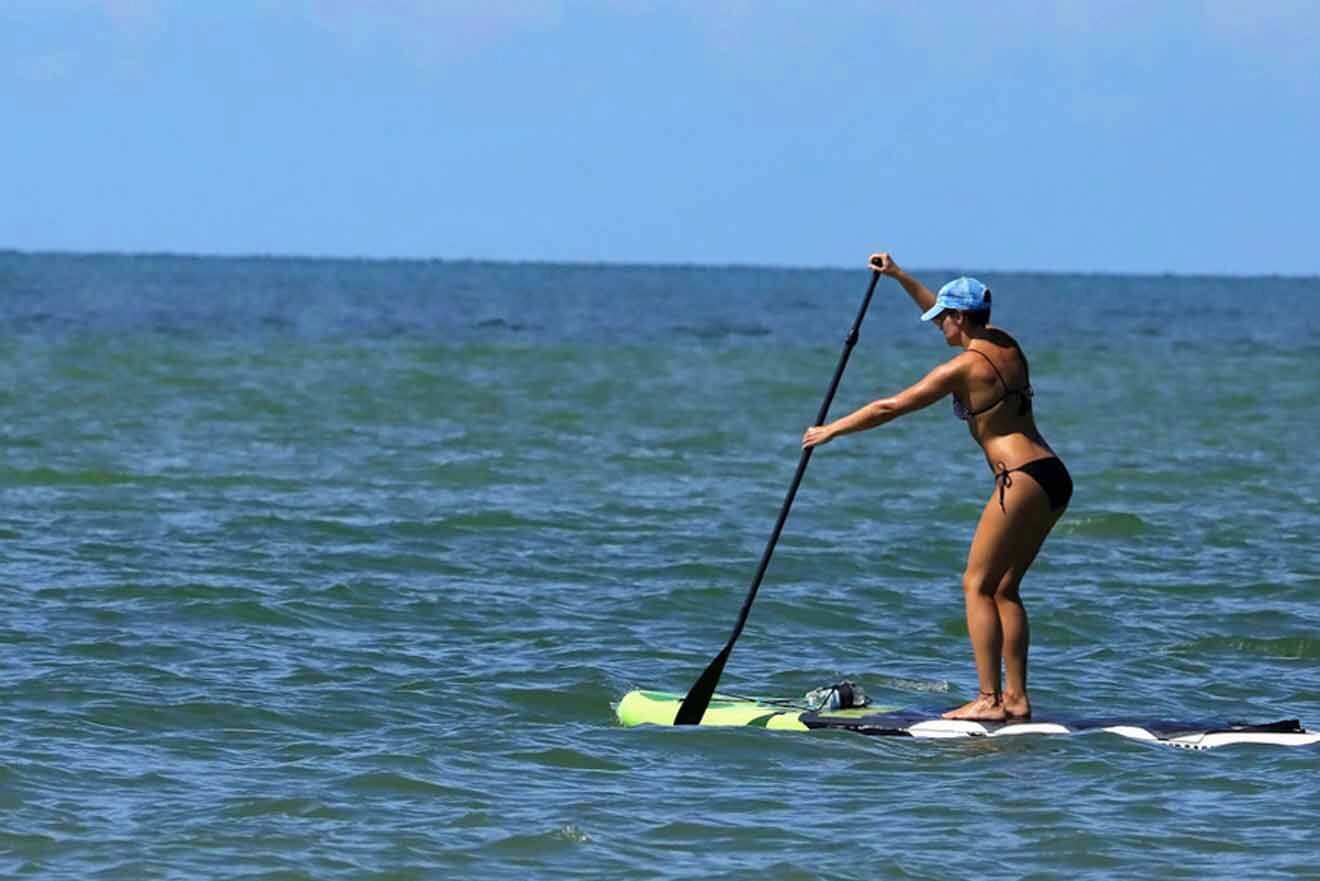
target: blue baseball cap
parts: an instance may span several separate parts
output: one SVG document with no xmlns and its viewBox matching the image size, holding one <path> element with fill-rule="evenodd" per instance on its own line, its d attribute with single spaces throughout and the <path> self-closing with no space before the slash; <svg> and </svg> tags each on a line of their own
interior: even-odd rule
<svg viewBox="0 0 1320 881">
<path fill-rule="evenodd" d="M 940 289 L 933 307 L 922 314 L 921 321 L 930 321 L 946 310 L 984 311 L 990 309 L 990 291 L 983 283 L 973 277 L 961 276 L 947 283 Z"/>
</svg>

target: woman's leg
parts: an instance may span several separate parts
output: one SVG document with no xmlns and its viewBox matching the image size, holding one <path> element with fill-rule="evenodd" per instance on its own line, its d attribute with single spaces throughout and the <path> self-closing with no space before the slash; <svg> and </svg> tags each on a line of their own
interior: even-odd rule
<svg viewBox="0 0 1320 881">
<path fill-rule="evenodd" d="M 1015 472 L 1002 500 L 997 486 L 979 519 L 963 578 L 968 631 L 975 659 L 981 694 L 975 700 L 944 715 L 948 718 L 1001 720 L 1010 715 L 1027 715 L 1030 711 L 1026 682 L 1029 633 L 1027 617 L 1018 592 L 1019 583 L 1062 511 L 1052 511 L 1044 491 L 1030 476 Z M 1000 674 L 1001 657 L 1007 677 L 1007 690 L 1001 689 Z"/>
<path fill-rule="evenodd" d="M 1029 625 L 1025 609 L 1020 597 L 1019 588 L 1022 578 L 1034 560 L 1050 530 L 1063 512 L 1059 510 L 1053 512 L 1050 522 L 1020 566 L 1015 564 L 1005 572 L 994 594 L 995 603 L 1003 633 L 1002 653 L 1004 673 L 1004 686 L 1002 694 L 1002 706 L 1007 716 L 1028 717 L 1031 713 L 1030 702 L 1027 690 L 1027 675 L 1029 640 Z"/>
</svg>

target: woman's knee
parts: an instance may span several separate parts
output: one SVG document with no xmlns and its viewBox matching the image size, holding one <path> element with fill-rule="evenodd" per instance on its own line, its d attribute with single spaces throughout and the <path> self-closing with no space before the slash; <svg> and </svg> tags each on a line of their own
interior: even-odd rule
<svg viewBox="0 0 1320 881">
<path fill-rule="evenodd" d="M 1018 591 L 1022 576 L 1020 572 L 1011 569 L 1002 573 L 998 573 L 970 570 L 963 573 L 962 584 L 964 593 L 968 595 L 979 595 L 1001 600 L 1017 601 L 1019 597 Z"/>
<path fill-rule="evenodd" d="M 998 601 L 1020 602 L 1019 588 L 1023 573 L 1011 569 L 1002 575 L 993 591 L 994 598 Z"/>
<path fill-rule="evenodd" d="M 962 584 L 964 594 L 968 596 L 978 596 L 993 597 L 997 592 L 1000 580 L 991 573 L 973 570 L 968 570 L 963 573 Z"/>
</svg>

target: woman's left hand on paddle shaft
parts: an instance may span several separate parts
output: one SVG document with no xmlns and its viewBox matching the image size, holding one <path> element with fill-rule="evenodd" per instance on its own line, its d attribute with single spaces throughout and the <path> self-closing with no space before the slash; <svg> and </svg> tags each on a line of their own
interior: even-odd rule
<svg viewBox="0 0 1320 881">
<path fill-rule="evenodd" d="M 805 449 L 825 444 L 829 442 L 834 436 L 828 426 L 813 426 L 808 428 L 804 434 L 802 441 L 802 448 Z"/>
</svg>

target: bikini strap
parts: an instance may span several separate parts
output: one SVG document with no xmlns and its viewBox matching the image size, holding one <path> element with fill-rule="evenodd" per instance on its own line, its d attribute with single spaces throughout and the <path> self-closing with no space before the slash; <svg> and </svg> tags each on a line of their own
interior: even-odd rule
<svg viewBox="0 0 1320 881">
<path fill-rule="evenodd" d="M 1029 400 L 1034 397 L 1034 390 L 1031 384 L 1029 363 L 1023 351 L 1017 341 L 1010 336 L 1013 347 L 1021 361 L 1024 369 L 1024 385 L 1017 389 L 1010 388 L 1003 375 L 993 360 L 984 352 L 969 347 L 966 351 L 974 352 L 982 356 L 987 361 L 994 371 L 1004 390 L 1003 396 L 993 404 L 971 414 L 973 416 L 990 409 L 1013 393 L 1021 396 L 1021 403 L 1019 409 L 1019 414 L 1025 413 L 1029 405 Z"/>
<path fill-rule="evenodd" d="M 1007 391 L 1008 385 L 1001 372 L 990 357 L 986 353 L 975 349 L 969 348 L 966 350 L 982 356 L 993 369 L 1001 384 Z"/>
<path fill-rule="evenodd" d="M 994 408 L 1012 393 L 1003 376 L 994 362 L 987 354 L 979 350 L 969 348 L 964 351 L 973 352 L 982 356 L 987 362 L 995 373 L 1003 389 L 1003 393 L 993 402 L 975 411 L 969 406 L 964 406 L 965 415 L 957 410 L 957 400 L 955 396 L 955 412 L 960 418 L 967 419 L 973 418 Z"/>
<path fill-rule="evenodd" d="M 1013 481 L 1011 476 L 1012 472 L 1021 470 L 1020 468 L 1014 469 L 1009 469 L 1004 462 L 1001 461 L 995 465 L 995 481 L 999 489 L 1000 502 L 1002 511 L 1006 513 L 1005 498 L 1006 490 L 1012 485 Z"/>
</svg>

